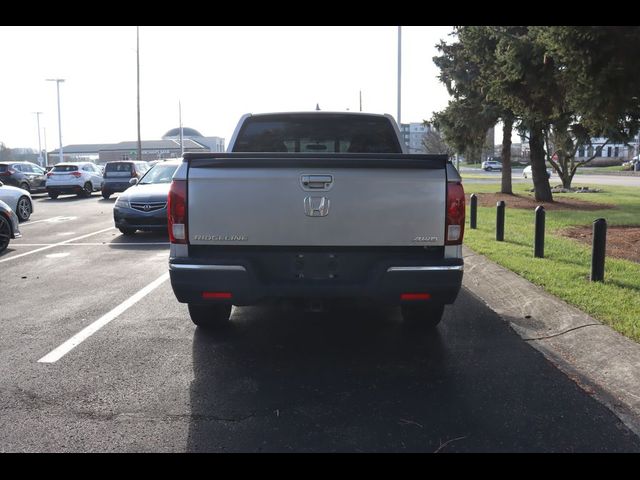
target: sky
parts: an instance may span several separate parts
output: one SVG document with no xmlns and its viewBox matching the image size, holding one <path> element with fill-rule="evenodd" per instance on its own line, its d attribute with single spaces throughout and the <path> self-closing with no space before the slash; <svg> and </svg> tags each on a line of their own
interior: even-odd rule
<svg viewBox="0 0 640 480">
<path fill-rule="evenodd" d="M 222 136 L 227 144 L 240 117 L 246 113 L 314 110 L 317 103 L 323 111 L 358 111 L 361 90 L 363 112 L 397 114 L 397 26 L 282 27 L 140 26 L 140 54 L 141 140 L 158 140 L 169 130 L 179 126 L 179 101 L 181 105 L 183 127 L 193 127 L 205 136 Z M 3 73 L 0 77 L 0 141 L 10 148 L 38 148 L 38 130 L 35 112 L 40 111 L 41 146 L 51 151 L 59 146 L 56 83 L 45 79 L 65 78 L 60 85 L 62 145 L 137 141 L 136 82 L 136 26 L 49 26 L 1 26 L 0 43 L 3 47 Z M 449 26 L 402 26 L 402 123 L 421 122 L 446 107 L 449 97 L 444 86 L 437 80 L 438 70 L 431 59 L 438 53 L 435 46 L 440 40 L 451 41 Z"/>
</svg>

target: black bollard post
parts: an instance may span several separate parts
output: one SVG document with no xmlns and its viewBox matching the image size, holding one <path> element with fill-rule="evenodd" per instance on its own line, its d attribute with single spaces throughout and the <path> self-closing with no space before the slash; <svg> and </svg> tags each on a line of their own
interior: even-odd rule
<svg viewBox="0 0 640 480">
<path fill-rule="evenodd" d="M 473 229 L 477 229 L 477 195 L 475 194 L 471 194 L 470 199 L 470 228 Z"/>
<path fill-rule="evenodd" d="M 534 257 L 539 258 L 544 258 L 545 215 L 545 210 L 543 206 L 537 206 L 535 210 L 535 227 L 534 250 Z"/>
<path fill-rule="evenodd" d="M 591 277 L 590 278 L 591 281 L 604 281 L 605 254 L 606 244 L 606 236 L 607 224 L 605 218 L 598 218 L 593 223 L 592 255 Z"/>
<path fill-rule="evenodd" d="M 501 200 L 501 201 L 497 202 L 496 230 L 496 241 L 504 241 L 504 231 L 505 209 L 505 202 Z"/>
</svg>

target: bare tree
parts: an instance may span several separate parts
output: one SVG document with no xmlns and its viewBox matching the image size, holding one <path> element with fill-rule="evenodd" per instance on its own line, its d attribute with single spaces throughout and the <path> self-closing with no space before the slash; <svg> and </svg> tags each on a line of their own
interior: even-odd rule
<svg viewBox="0 0 640 480">
<path fill-rule="evenodd" d="M 448 145 L 443 135 L 438 131 L 432 127 L 423 135 L 422 143 L 425 149 L 426 153 L 431 154 L 446 154 L 450 156 L 455 155 L 455 149 Z"/>
</svg>

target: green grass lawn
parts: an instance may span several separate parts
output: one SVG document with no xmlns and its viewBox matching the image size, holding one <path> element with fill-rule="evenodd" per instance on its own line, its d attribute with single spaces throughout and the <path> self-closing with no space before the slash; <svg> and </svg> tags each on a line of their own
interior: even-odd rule
<svg viewBox="0 0 640 480">
<path fill-rule="evenodd" d="M 606 167 L 599 167 L 591 169 L 579 168 L 577 169 L 576 174 L 593 175 L 605 174 L 613 172 L 620 172 L 624 171 L 623 166 L 610 166 Z"/>
<path fill-rule="evenodd" d="M 467 220 L 464 243 L 476 252 L 515 272 L 528 280 L 603 322 L 630 338 L 640 342 L 640 263 L 608 257 L 605 264 L 605 279 L 603 283 L 589 281 L 591 266 L 591 247 L 563 237 L 557 233 L 560 229 L 575 225 L 591 225 L 596 218 L 606 218 L 608 225 L 640 225 L 640 189 L 631 187 L 597 186 L 603 192 L 584 194 L 555 194 L 554 198 L 577 198 L 582 200 L 616 205 L 615 209 L 588 211 L 546 211 L 545 259 L 533 258 L 534 224 L 534 211 L 511 208 L 507 199 L 505 218 L 505 242 L 495 241 L 496 207 L 478 207 L 477 230 L 469 229 L 469 207 L 467 204 Z M 499 183 L 489 184 L 469 184 L 465 186 L 465 193 L 495 193 L 499 191 Z M 527 190 L 531 186 L 514 184 L 513 189 L 515 194 L 530 195 Z"/>
</svg>

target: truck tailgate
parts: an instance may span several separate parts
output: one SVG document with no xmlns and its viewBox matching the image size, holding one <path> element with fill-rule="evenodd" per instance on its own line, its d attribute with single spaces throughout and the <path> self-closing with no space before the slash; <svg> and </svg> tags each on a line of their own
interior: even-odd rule
<svg viewBox="0 0 640 480">
<path fill-rule="evenodd" d="M 225 154 L 206 158 L 189 159 L 188 182 L 188 234 L 190 244 L 197 245 L 299 246 L 440 246 L 444 244 L 446 196 L 446 159 L 442 157 L 411 155 L 376 155 L 338 154 L 329 158 L 265 154 Z"/>
</svg>

